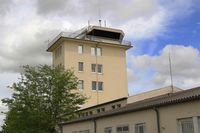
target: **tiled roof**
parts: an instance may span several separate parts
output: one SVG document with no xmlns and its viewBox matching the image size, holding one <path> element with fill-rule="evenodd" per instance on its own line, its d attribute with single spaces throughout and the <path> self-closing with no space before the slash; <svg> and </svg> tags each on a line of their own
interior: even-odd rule
<svg viewBox="0 0 200 133">
<path fill-rule="evenodd" d="M 186 102 L 198 100 L 200 100 L 200 87 L 196 87 L 191 89 L 178 92 L 174 93 L 171 93 L 155 97 L 147 99 L 133 103 L 128 104 L 125 106 L 117 109 L 104 112 L 81 118 L 61 123 L 59 124 L 64 125 L 65 125 L 78 122 L 90 120 L 106 117 L 123 114 L 146 109 L 159 107 L 164 106 Z"/>
</svg>

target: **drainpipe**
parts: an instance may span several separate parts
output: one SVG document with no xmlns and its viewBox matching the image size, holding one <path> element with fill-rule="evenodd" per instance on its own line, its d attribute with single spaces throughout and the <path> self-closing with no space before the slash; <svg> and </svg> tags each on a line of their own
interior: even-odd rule
<svg viewBox="0 0 200 133">
<path fill-rule="evenodd" d="M 154 110 L 156 113 L 157 127 L 157 133 L 161 133 L 160 130 L 160 116 L 159 111 L 155 106 Z"/>
<path fill-rule="evenodd" d="M 97 133 L 97 126 L 96 121 L 97 120 L 93 119 L 94 125 L 94 133 Z"/>
</svg>

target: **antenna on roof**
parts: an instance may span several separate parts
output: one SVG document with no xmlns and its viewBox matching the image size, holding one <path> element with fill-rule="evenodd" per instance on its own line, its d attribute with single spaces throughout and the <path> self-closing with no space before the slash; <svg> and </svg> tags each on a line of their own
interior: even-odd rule
<svg viewBox="0 0 200 133">
<path fill-rule="evenodd" d="M 90 25 L 90 20 L 88 20 L 88 28 Z"/>
<path fill-rule="evenodd" d="M 106 28 L 106 20 L 104 20 L 104 25 Z"/>
<path fill-rule="evenodd" d="M 99 4 L 98 14 L 99 12 L 99 25 L 101 28 L 101 20 L 102 22 L 101 17 L 101 11 L 100 4 L 101 6 L 100 1 L 97 2 L 99 2 L 98 6 Z"/>
<path fill-rule="evenodd" d="M 171 84 L 172 92 L 172 94 L 174 90 L 173 83 L 173 77 L 172 70 L 171 57 L 170 48 L 169 50 L 169 62 L 170 76 Z"/>
</svg>

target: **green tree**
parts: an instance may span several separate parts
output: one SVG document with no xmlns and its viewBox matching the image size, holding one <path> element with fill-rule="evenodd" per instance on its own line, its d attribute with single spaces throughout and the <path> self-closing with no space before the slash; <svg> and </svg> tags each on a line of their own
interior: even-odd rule
<svg viewBox="0 0 200 133">
<path fill-rule="evenodd" d="M 74 112 L 75 112 L 81 107 L 79 106 L 85 103 L 86 97 L 77 92 L 78 79 L 71 70 L 65 70 L 61 67 L 57 67 L 53 68 L 47 65 L 42 65 L 34 67 L 27 66 L 23 67 L 25 71 L 21 75 L 20 81 L 17 83 L 15 83 L 10 87 L 13 91 L 12 98 L 8 98 L 2 99 L 2 102 L 7 104 L 9 110 L 6 114 L 5 123 L 2 128 L 3 128 L 3 133 L 55 133 L 57 132 L 55 127 L 58 126 L 58 123 L 68 120 L 77 116 Z"/>
</svg>

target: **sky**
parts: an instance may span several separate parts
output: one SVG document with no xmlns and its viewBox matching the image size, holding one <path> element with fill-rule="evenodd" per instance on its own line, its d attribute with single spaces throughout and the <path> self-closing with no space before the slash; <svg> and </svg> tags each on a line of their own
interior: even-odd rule
<svg viewBox="0 0 200 133">
<path fill-rule="evenodd" d="M 188 89 L 193 87 L 200 86 L 200 26 L 200 0 L 111 0 L 88 0 L 86 1 L 80 0 L 8 0 L 0 0 L 0 60 L 0 99 L 11 96 L 12 92 L 6 87 L 17 81 L 21 72 L 21 66 L 28 64 L 30 65 L 45 64 L 51 64 L 51 54 L 46 52 L 47 44 L 54 37 L 62 31 L 72 32 L 88 25 L 88 19 L 90 24 L 97 25 L 99 19 L 106 22 L 108 27 L 119 28 L 125 32 L 125 39 L 132 42 L 133 48 L 127 51 L 127 61 L 128 87 L 129 95 L 135 94 L 171 85 L 169 70 L 169 54 L 170 52 L 173 80 L 173 84 L 178 87 L 184 89 Z M 0 112 L 5 111 L 6 107 L 0 102 Z M 0 126 L 5 115 L 0 113 Z"/>
</svg>

